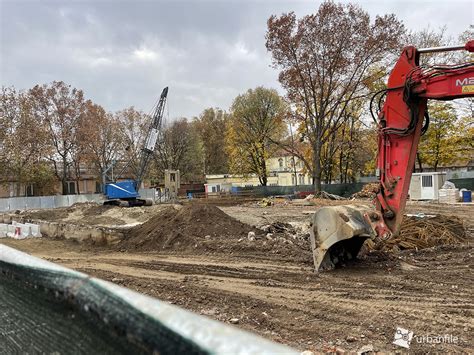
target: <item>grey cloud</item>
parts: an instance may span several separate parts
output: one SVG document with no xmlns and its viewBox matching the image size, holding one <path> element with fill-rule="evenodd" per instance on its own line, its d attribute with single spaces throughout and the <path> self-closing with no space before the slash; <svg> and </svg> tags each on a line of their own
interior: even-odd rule
<svg viewBox="0 0 474 355">
<path fill-rule="evenodd" d="M 85 91 L 87 97 L 113 111 L 132 105 L 148 112 L 164 86 L 170 85 L 169 102 L 170 117 L 191 117 L 199 114 L 205 107 L 216 106 L 227 109 L 236 95 L 252 87 L 262 85 L 279 88 L 277 80 L 278 72 L 270 67 L 271 59 L 265 48 L 264 41 L 267 20 L 270 15 L 294 10 L 299 16 L 316 11 L 319 2 L 295 1 L 89 1 L 0 1 L 1 21 L 1 84 L 26 89 L 38 83 L 62 80 Z M 446 24 L 453 33 L 458 33 L 468 26 L 470 19 L 469 10 L 460 14 L 458 9 L 441 2 L 434 2 L 427 8 L 426 3 L 402 2 L 366 2 L 360 4 L 372 14 L 394 12 L 413 30 L 425 27 L 424 21 L 439 21 L 439 25 Z M 458 2 L 463 6 L 471 6 L 469 2 Z"/>
</svg>

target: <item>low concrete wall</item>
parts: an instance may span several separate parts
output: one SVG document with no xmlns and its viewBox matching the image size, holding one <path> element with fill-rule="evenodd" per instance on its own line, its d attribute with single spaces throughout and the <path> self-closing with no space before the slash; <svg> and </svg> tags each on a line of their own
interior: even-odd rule
<svg viewBox="0 0 474 355">
<path fill-rule="evenodd" d="M 119 228 L 111 228 L 96 226 L 91 226 L 79 224 L 75 224 L 56 222 L 25 218 L 25 217 L 11 213 L 0 214 L 0 223 L 4 223 L 8 225 L 18 223 L 32 223 L 39 226 L 40 233 L 44 237 L 76 240 L 77 242 L 89 241 L 95 244 L 106 245 L 112 245 L 117 243 L 124 238 L 124 232 Z"/>
</svg>

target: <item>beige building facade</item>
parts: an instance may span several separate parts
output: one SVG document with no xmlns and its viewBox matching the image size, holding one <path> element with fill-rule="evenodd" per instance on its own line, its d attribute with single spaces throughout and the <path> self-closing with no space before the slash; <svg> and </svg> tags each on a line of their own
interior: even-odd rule
<svg viewBox="0 0 474 355">
<path fill-rule="evenodd" d="M 312 185 L 312 176 L 305 171 L 303 162 L 299 161 L 296 157 L 288 156 L 281 156 L 268 159 L 267 163 L 268 169 L 268 179 L 267 186 L 283 186 Z M 261 186 L 260 181 L 256 175 L 242 176 L 244 175 L 220 174 L 206 175 L 206 180 L 205 189 L 206 193 L 212 193 L 232 191 L 233 187 L 239 188 Z"/>
</svg>

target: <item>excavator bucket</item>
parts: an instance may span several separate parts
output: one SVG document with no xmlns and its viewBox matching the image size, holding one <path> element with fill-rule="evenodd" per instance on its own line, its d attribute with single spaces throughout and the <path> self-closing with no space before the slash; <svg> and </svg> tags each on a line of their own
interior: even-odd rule
<svg viewBox="0 0 474 355">
<path fill-rule="evenodd" d="M 332 206 L 320 208 L 313 216 L 310 231 L 310 236 L 314 262 L 316 272 L 323 270 L 333 269 L 338 265 L 348 260 L 355 259 L 366 239 L 376 237 L 369 221 L 363 216 L 370 211 L 366 207 L 354 206 Z"/>
</svg>

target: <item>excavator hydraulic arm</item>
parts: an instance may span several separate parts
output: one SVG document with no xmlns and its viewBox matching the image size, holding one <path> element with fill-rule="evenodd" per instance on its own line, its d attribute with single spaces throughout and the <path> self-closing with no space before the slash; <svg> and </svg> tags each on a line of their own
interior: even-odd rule
<svg viewBox="0 0 474 355">
<path fill-rule="evenodd" d="M 398 234 L 402 221 L 419 141 L 429 124 L 429 117 L 427 113 L 427 99 L 448 100 L 474 96 L 474 65 L 472 61 L 463 64 L 426 67 L 419 65 L 420 54 L 427 53 L 457 50 L 474 51 L 474 39 L 463 46 L 417 49 L 412 46 L 405 47 L 389 77 L 386 89 L 378 93 L 386 96 L 384 104 L 377 118 L 378 140 L 378 154 L 376 174 L 380 185 L 374 201 L 375 212 L 356 207 L 344 206 L 320 208 L 312 218 L 311 239 L 316 270 L 332 268 L 339 262 L 356 257 L 364 241 L 368 238 L 386 239 Z"/>
</svg>

